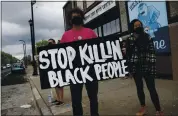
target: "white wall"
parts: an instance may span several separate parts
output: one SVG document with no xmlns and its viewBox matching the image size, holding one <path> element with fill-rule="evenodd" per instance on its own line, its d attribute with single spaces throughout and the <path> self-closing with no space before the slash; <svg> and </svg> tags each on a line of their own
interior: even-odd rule
<svg viewBox="0 0 178 116">
<path fill-rule="evenodd" d="M 83 1 L 77 1 L 76 4 L 77 2 L 77 7 L 79 7 L 82 11 L 83 9 Z"/>
<path fill-rule="evenodd" d="M 96 1 L 86 1 L 87 7 L 87 8 L 95 2 Z"/>
</svg>

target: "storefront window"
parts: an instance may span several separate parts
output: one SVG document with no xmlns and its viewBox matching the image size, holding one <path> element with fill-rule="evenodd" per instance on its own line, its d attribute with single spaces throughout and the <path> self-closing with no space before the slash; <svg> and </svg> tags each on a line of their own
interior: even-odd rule
<svg viewBox="0 0 178 116">
<path fill-rule="evenodd" d="M 119 19 L 120 18 L 116 19 L 116 31 L 119 32 L 120 32 L 120 26 Z"/>
<path fill-rule="evenodd" d="M 106 24 L 104 24 L 103 27 L 103 33 L 105 37 L 107 35 L 107 31 Z"/>
<path fill-rule="evenodd" d="M 116 26 L 116 20 L 113 20 L 111 23 L 111 34 L 113 34 L 117 32 L 116 28 L 117 24 Z"/>
<path fill-rule="evenodd" d="M 112 21 L 111 24 L 111 30 L 112 30 L 111 34 L 113 34 L 119 32 L 120 32 L 120 27 L 119 18 L 117 19 Z"/>
<path fill-rule="evenodd" d="M 103 25 L 103 30 L 104 36 L 110 35 L 115 33 L 120 32 L 119 18 L 117 19 L 112 21 L 108 23 Z"/>
<path fill-rule="evenodd" d="M 101 27 L 98 27 L 99 32 L 98 36 L 99 34 L 99 37 L 102 37 L 102 34 Z"/>
<path fill-rule="evenodd" d="M 97 29 L 96 27 L 93 31 L 98 35 L 97 30 Z"/>
<path fill-rule="evenodd" d="M 111 33 L 111 23 L 110 22 L 106 24 L 107 26 L 106 25 L 107 31 L 107 35 L 110 35 Z"/>
</svg>

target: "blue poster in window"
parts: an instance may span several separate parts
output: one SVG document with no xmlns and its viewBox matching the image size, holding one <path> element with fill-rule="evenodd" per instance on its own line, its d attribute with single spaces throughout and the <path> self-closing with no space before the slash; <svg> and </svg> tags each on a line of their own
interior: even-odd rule
<svg viewBox="0 0 178 116">
<path fill-rule="evenodd" d="M 138 1 L 131 1 L 127 2 L 128 8 L 129 18 L 130 22 L 134 19 L 139 19 L 143 24 L 145 32 L 149 34 L 154 41 L 155 48 L 157 53 L 169 53 L 170 51 L 170 45 L 169 34 L 168 23 L 166 6 L 166 2 L 164 1 L 157 2 L 153 1 L 154 2 L 148 1 L 144 1 L 140 0 Z"/>
</svg>

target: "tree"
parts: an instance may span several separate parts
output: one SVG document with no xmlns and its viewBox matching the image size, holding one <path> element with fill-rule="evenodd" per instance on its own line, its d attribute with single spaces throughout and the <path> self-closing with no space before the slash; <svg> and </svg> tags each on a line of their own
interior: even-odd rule
<svg viewBox="0 0 178 116">
<path fill-rule="evenodd" d="M 10 54 L 6 53 L 2 51 L 1 52 L 1 64 L 4 65 L 9 64 L 16 63 L 18 59 L 14 57 Z"/>
<path fill-rule="evenodd" d="M 38 42 L 37 41 L 35 48 L 36 46 L 35 51 L 37 55 L 37 47 L 45 46 L 48 45 L 48 41 L 46 40 L 42 40 Z"/>
<path fill-rule="evenodd" d="M 46 40 L 42 40 L 36 43 L 36 47 L 39 47 L 48 45 L 48 41 Z"/>
</svg>

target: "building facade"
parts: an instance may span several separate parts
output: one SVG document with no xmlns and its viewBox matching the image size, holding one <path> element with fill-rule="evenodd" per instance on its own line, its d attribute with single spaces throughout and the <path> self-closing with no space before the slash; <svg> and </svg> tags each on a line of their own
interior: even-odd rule
<svg viewBox="0 0 178 116">
<path fill-rule="evenodd" d="M 115 34 L 124 39 L 126 39 L 129 35 L 128 29 L 130 20 L 136 16 L 146 24 L 148 23 L 152 29 L 154 28 L 158 30 L 158 32 L 154 33 L 153 37 L 157 38 L 160 40 L 155 40 L 154 44 L 158 47 L 157 50 L 157 70 L 159 77 L 169 79 L 178 80 L 178 77 L 175 76 L 178 75 L 178 61 L 175 59 L 178 59 L 178 39 L 175 37 L 178 36 L 178 2 L 174 1 L 158 2 L 156 7 L 156 3 L 151 2 L 147 2 L 134 1 L 133 3 L 125 1 L 69 1 L 64 5 L 63 9 L 65 28 L 66 31 L 71 28 L 70 22 L 67 15 L 69 11 L 73 8 L 78 7 L 84 11 L 85 15 L 84 26 L 92 29 L 96 32 L 99 37 L 107 36 Z M 135 12 L 138 12 L 135 16 Z M 155 22 L 153 23 L 150 24 L 150 22 Z M 161 26 L 164 27 L 165 28 L 161 28 Z M 145 9 L 145 11 L 141 10 Z M 147 21 L 148 19 L 149 17 L 149 21 Z M 163 40 L 159 39 L 162 38 Z"/>
</svg>

